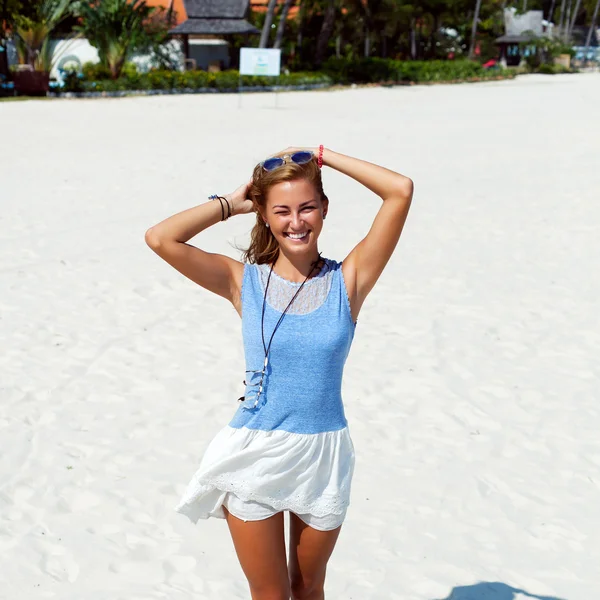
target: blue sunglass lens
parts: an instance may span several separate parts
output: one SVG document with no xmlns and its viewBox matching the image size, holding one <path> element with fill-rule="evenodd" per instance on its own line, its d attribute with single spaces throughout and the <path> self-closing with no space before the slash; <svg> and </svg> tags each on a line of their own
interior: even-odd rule
<svg viewBox="0 0 600 600">
<path fill-rule="evenodd" d="M 307 163 L 311 160 L 313 156 L 311 152 L 305 151 L 301 151 L 293 154 L 290 157 L 292 161 L 298 164 L 303 164 Z"/>
<path fill-rule="evenodd" d="M 283 159 L 278 157 L 273 157 L 275 158 L 270 158 L 264 161 L 263 166 L 263 167 L 266 171 L 270 171 L 274 169 L 283 165 L 284 164 L 284 160 Z"/>
</svg>

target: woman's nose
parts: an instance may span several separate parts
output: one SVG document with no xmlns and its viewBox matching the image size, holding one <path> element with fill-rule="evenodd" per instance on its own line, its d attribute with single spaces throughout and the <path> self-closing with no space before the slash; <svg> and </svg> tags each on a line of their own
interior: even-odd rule
<svg viewBox="0 0 600 600">
<path fill-rule="evenodd" d="M 300 213 L 292 213 L 292 217 L 291 224 L 294 229 L 300 229 L 302 226 L 302 222 Z"/>
</svg>

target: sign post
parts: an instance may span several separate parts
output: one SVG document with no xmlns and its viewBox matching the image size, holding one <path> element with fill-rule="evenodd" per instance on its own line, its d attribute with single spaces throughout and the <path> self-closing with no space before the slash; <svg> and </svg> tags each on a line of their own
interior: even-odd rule
<svg viewBox="0 0 600 600">
<path fill-rule="evenodd" d="M 279 77 L 280 73 L 281 59 L 281 49 L 251 48 L 240 48 L 239 75 L 240 75 L 239 84 L 239 101 L 238 106 L 241 107 L 241 81 L 242 75 Z M 275 106 L 277 106 L 277 90 L 275 93 Z"/>
</svg>

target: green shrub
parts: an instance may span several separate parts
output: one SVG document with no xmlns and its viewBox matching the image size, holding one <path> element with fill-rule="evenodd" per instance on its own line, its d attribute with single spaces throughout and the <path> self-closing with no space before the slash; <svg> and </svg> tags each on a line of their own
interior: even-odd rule
<svg viewBox="0 0 600 600">
<path fill-rule="evenodd" d="M 333 58 L 324 63 L 322 72 L 300 72 L 283 74 L 279 77 L 253 76 L 242 76 L 241 81 L 243 87 L 296 86 L 321 84 L 328 85 L 334 83 L 358 83 L 407 82 L 422 83 L 444 81 L 464 81 L 486 79 L 501 75 L 505 77 L 514 77 L 516 73 L 512 71 L 495 69 L 485 70 L 478 63 L 466 60 L 446 61 L 404 61 L 376 58 L 366 58 L 351 60 Z M 240 83 L 239 71 L 233 70 L 213 73 L 199 70 L 181 72 L 169 70 L 152 70 L 147 73 L 138 73 L 134 65 L 128 64 L 123 70 L 123 74 L 118 80 L 111 80 L 109 71 L 100 65 L 86 63 L 83 67 L 84 81 L 69 80 L 69 89 L 76 92 L 75 87 L 80 86 L 83 90 L 103 92 L 146 90 L 171 90 L 215 88 L 222 91 L 235 91 Z"/>
<path fill-rule="evenodd" d="M 542 64 L 537 68 L 535 72 L 542 74 L 554 74 L 573 73 L 577 70 L 567 68 L 563 65 L 559 64 Z"/>
<path fill-rule="evenodd" d="M 215 73 L 215 87 L 220 90 L 232 90 L 238 88 L 239 80 L 239 72 L 232 70 L 228 70 Z"/>
<path fill-rule="evenodd" d="M 278 78 L 273 77 L 263 76 L 247 76 L 245 75 L 241 77 L 242 86 L 247 87 L 268 87 L 274 85 Z"/>
<path fill-rule="evenodd" d="M 364 58 L 352 60 L 332 58 L 323 64 L 323 71 L 336 82 L 343 83 L 399 82 L 426 82 L 483 79 L 497 76 L 500 72 L 496 70 L 491 71 L 483 69 L 479 63 L 473 61 L 465 60 L 404 61 L 376 58 Z"/>
<path fill-rule="evenodd" d="M 317 85 L 320 84 L 331 85 L 333 82 L 331 77 L 323 73 L 313 72 L 295 72 L 297 73 L 282 74 L 277 80 L 277 84 L 283 86 Z"/>
<path fill-rule="evenodd" d="M 335 83 L 366 83 L 384 81 L 399 81 L 397 70 L 397 61 L 375 58 L 365 58 L 350 60 L 342 58 L 329 58 L 322 66 L 322 71 L 328 75 Z"/>
<path fill-rule="evenodd" d="M 121 70 L 121 76 L 124 77 L 134 77 L 138 74 L 138 70 L 136 65 L 132 62 L 128 62 L 123 65 L 123 66 Z"/>
<path fill-rule="evenodd" d="M 539 73 L 546 74 L 554 74 L 556 73 L 555 68 L 555 66 L 550 64 L 542 64 L 535 70 Z"/>
<path fill-rule="evenodd" d="M 87 82 L 85 86 L 85 91 L 96 92 L 109 92 L 124 91 L 129 89 L 126 84 L 126 80 L 121 78 L 116 80 L 109 79 L 105 79 L 97 81 Z"/>
<path fill-rule="evenodd" d="M 176 79 L 177 87 L 184 88 L 195 89 L 215 87 L 215 74 L 200 70 L 194 70 L 192 71 L 186 71 L 182 73 L 178 73 Z"/>
<path fill-rule="evenodd" d="M 175 81 L 175 71 L 159 70 L 151 70 L 142 77 L 144 85 L 143 89 L 164 90 L 173 89 Z"/>
<path fill-rule="evenodd" d="M 66 92 L 73 92 L 78 93 L 84 91 L 84 78 L 82 74 L 80 74 L 77 68 L 68 68 L 64 69 L 63 86 L 62 90 Z"/>
<path fill-rule="evenodd" d="M 82 72 L 86 81 L 95 81 L 105 79 L 111 79 L 111 74 L 109 68 L 98 63 L 86 62 L 82 67 Z"/>
</svg>

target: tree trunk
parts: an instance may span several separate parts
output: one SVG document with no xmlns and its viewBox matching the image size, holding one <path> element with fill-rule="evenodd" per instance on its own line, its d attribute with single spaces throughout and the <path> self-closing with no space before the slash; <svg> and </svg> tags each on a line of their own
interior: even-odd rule
<svg viewBox="0 0 600 600">
<path fill-rule="evenodd" d="M 273 47 L 277 49 L 281 47 L 285 28 L 289 11 L 295 0 L 286 0 L 282 10 L 276 34 L 276 38 Z"/>
<path fill-rule="evenodd" d="M 551 23 L 553 22 L 553 15 L 555 7 L 555 0 L 552 0 L 551 5 L 548 16 L 547 17 L 548 22 Z"/>
<path fill-rule="evenodd" d="M 4 40 L 0 40 L 0 75 L 8 76 L 9 72 L 8 64 L 7 51 L 7 47 Z"/>
<path fill-rule="evenodd" d="M 296 61 L 301 61 L 303 52 L 302 51 L 303 36 L 303 32 L 305 16 L 305 8 L 306 2 L 301 2 L 300 6 L 298 18 L 298 30 L 296 42 L 297 51 L 296 56 Z"/>
<path fill-rule="evenodd" d="M 263 27 L 259 44 L 259 48 L 266 48 L 269 40 L 271 27 L 273 21 L 275 8 L 276 6 L 277 0 L 269 0 L 265 21 Z"/>
<path fill-rule="evenodd" d="M 364 56 L 365 58 L 369 56 L 370 54 L 370 31 L 368 27 L 367 26 L 365 31 L 364 50 Z"/>
<path fill-rule="evenodd" d="M 335 21 L 335 0 L 328 0 L 324 18 L 317 42 L 315 61 L 318 66 L 324 61 L 327 50 L 329 40 L 333 32 Z"/>
<path fill-rule="evenodd" d="M 597 0 L 593 14 L 592 19 L 589 30 L 587 35 L 585 47 L 585 56 L 587 61 L 587 54 L 588 54 L 592 36 L 595 26 L 598 15 L 600 4 L 600 0 Z"/>
<path fill-rule="evenodd" d="M 474 14 L 471 33 L 471 38 L 469 51 L 468 55 L 469 59 L 474 59 L 474 53 L 476 40 L 477 28 L 479 16 L 481 5 L 481 0 L 476 0 L 475 14 Z"/>
<path fill-rule="evenodd" d="M 566 0 L 561 0 L 560 13 L 558 29 L 561 36 L 563 35 L 563 31 L 565 12 L 565 8 Z"/>
<path fill-rule="evenodd" d="M 581 4 L 581 0 L 577 0 L 570 24 L 568 30 L 568 39 L 570 40 L 572 36 L 573 27 L 574 27 L 576 20 Z"/>
<path fill-rule="evenodd" d="M 561 31 L 561 37 L 566 44 L 568 41 L 568 33 L 570 21 L 571 9 L 571 0 L 567 0 L 567 4 L 566 8 L 565 19 Z"/>
<path fill-rule="evenodd" d="M 430 38 L 429 43 L 430 45 L 429 52 L 431 59 L 436 59 L 436 47 L 437 35 L 439 27 L 439 14 L 433 14 L 433 22 L 432 29 L 430 33 Z"/>
<path fill-rule="evenodd" d="M 415 18 L 411 19 L 410 32 L 410 52 L 412 60 L 416 60 L 416 42 L 415 25 L 416 27 Z"/>
</svg>

